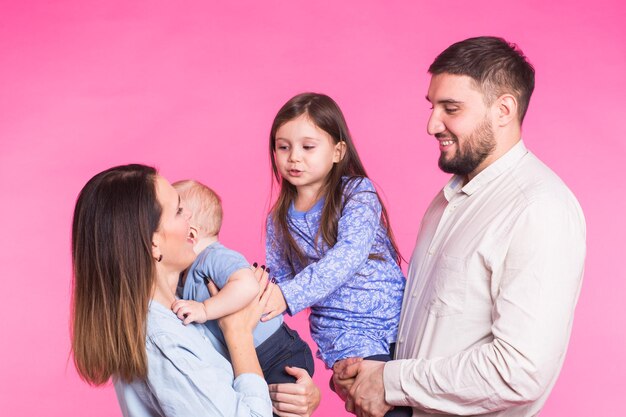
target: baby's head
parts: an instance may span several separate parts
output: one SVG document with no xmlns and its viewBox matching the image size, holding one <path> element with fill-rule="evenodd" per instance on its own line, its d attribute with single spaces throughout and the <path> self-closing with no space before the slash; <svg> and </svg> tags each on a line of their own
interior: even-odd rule
<svg viewBox="0 0 626 417">
<path fill-rule="evenodd" d="M 209 237 L 217 237 L 220 231 L 223 215 L 220 197 L 210 188 L 201 183 L 194 180 L 182 180 L 172 184 L 179 194 L 183 204 L 191 213 L 190 225 L 192 230 L 193 238 L 198 239 Z"/>
</svg>

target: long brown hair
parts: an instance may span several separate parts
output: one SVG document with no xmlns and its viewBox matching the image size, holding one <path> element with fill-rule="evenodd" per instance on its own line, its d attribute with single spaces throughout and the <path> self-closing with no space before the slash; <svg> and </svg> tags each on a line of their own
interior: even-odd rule
<svg viewBox="0 0 626 417">
<path fill-rule="evenodd" d="M 72 237 L 73 285 L 71 320 L 72 350 L 75 365 L 81 378 L 91 384 L 98 385 L 104 384 L 113 374 L 127 382 L 137 378 L 145 378 L 147 374 L 147 360 L 145 345 L 147 312 L 155 280 L 155 266 L 152 254 L 152 237 L 159 225 L 161 214 L 161 207 L 156 194 L 155 184 L 157 173 L 155 168 L 135 164 L 111 168 L 92 177 L 79 194 L 74 211 Z"/>
<path fill-rule="evenodd" d="M 304 114 L 318 127 L 331 136 L 335 144 L 345 142 L 345 155 L 340 161 L 334 164 L 321 191 L 325 199 L 318 233 L 314 240 L 320 250 L 320 237 L 329 248 L 337 242 L 338 222 L 347 199 L 343 198 L 346 187 L 351 183 L 368 177 L 356 150 L 342 111 L 334 100 L 327 95 L 315 93 L 302 93 L 292 98 L 278 111 L 271 128 L 269 144 L 269 151 L 273 175 L 280 188 L 278 198 L 271 210 L 272 219 L 279 235 L 285 243 L 284 251 L 287 257 L 293 263 L 294 258 L 304 264 L 304 255 L 289 231 L 287 219 L 289 208 L 297 194 L 296 187 L 280 176 L 275 157 L 276 133 L 282 125 Z M 398 265 L 401 259 L 390 225 L 387 211 L 377 192 L 376 194 L 382 207 L 381 220 L 389 238 Z M 369 254 L 370 259 L 380 259 L 379 254 Z M 348 177 L 347 181 L 342 180 L 343 176 Z"/>
</svg>

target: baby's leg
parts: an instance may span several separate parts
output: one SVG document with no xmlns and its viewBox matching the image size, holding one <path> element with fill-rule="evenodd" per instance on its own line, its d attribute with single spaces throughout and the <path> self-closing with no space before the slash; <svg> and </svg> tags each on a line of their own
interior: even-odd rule
<svg viewBox="0 0 626 417">
<path fill-rule="evenodd" d="M 312 353 L 307 343 L 302 340 L 296 331 L 291 329 L 284 323 L 279 329 L 260 345 L 256 348 L 257 354 L 265 379 L 268 384 L 277 383 L 291 383 L 295 382 L 295 378 L 284 371 L 285 366 L 304 368 L 312 377 L 314 370 L 314 365 Z"/>
</svg>

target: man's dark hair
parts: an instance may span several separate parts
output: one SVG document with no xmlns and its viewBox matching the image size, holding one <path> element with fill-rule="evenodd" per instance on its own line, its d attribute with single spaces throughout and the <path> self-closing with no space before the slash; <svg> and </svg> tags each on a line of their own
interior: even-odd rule
<svg viewBox="0 0 626 417">
<path fill-rule="evenodd" d="M 436 75 L 444 73 L 469 76 L 475 81 L 484 94 L 488 104 L 503 94 L 508 93 L 513 95 L 518 101 L 518 117 L 521 124 L 525 116 L 534 87 L 534 68 L 527 60 L 522 51 L 515 45 L 497 37 L 474 37 L 455 43 L 442 52 L 434 61 L 429 68 L 429 73 Z"/>
</svg>

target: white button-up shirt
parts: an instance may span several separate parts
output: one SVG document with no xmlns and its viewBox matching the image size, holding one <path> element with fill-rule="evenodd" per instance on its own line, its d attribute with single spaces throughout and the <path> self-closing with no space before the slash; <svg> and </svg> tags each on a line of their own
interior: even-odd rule
<svg viewBox="0 0 626 417">
<path fill-rule="evenodd" d="M 414 406 L 414 416 L 441 415 L 534 416 L 539 412 L 556 380 L 564 359 L 582 278 L 585 252 L 585 224 L 583 214 L 577 200 L 561 180 L 520 143 L 464 185 L 462 177 L 454 176 L 431 204 L 424 217 L 409 268 L 395 360 L 386 364 L 384 372 L 386 399 L 390 404 Z"/>
</svg>

